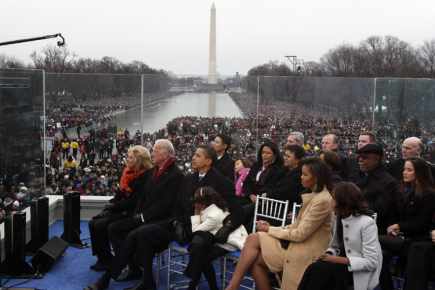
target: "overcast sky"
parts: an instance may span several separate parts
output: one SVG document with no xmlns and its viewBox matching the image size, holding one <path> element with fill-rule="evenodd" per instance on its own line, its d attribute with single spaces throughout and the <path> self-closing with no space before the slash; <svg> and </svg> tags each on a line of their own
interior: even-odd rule
<svg viewBox="0 0 435 290">
<path fill-rule="evenodd" d="M 54 0 L 20 1 L 14 0 L 0 0 L 0 42 L 61 32 L 65 36 L 68 48 L 79 56 L 98 58 L 110 55 L 124 61 L 141 60 L 153 67 L 168 70 L 180 74 L 206 74 L 208 64 L 208 41 L 210 0 L 103 0 L 76 0 L 72 1 Z M 216 0 L 217 18 L 217 60 L 219 73 L 229 75 L 239 72 L 244 74 L 253 66 L 273 60 L 285 61 L 284 55 L 296 55 L 306 61 L 317 61 L 329 49 L 343 43 L 356 44 L 370 35 L 393 35 L 418 47 L 426 40 L 435 38 L 435 0 L 299 0 Z M 56 41 L 47 40 L 38 42 L 0 47 L 0 54 L 11 55 L 28 62 L 30 53 Z"/>
</svg>

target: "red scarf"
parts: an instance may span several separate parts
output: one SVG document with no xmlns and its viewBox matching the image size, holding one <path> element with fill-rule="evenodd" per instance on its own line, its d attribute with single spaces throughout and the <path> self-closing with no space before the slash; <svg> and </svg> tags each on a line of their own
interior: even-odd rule
<svg viewBox="0 0 435 290">
<path fill-rule="evenodd" d="M 144 169 L 137 171 L 130 169 L 127 167 L 125 167 L 122 174 L 120 181 L 120 191 L 122 192 L 125 197 L 129 197 L 133 190 L 129 185 L 132 181 L 136 179 L 140 176 L 145 172 L 145 169 Z"/>
<path fill-rule="evenodd" d="M 155 182 L 159 181 L 158 180 L 161 176 L 171 165 L 175 163 L 175 158 L 171 157 L 165 161 L 162 165 L 161 167 L 157 167 L 154 172 L 153 177 L 153 181 Z"/>
</svg>

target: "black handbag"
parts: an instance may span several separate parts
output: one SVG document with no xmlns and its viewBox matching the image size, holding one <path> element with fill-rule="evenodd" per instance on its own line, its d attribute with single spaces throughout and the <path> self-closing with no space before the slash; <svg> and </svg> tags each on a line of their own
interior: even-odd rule
<svg viewBox="0 0 435 290">
<path fill-rule="evenodd" d="M 235 227 L 237 226 L 232 222 L 231 215 L 230 213 L 223 221 L 223 226 L 216 232 L 215 237 L 215 241 L 218 243 L 222 243 L 220 244 L 226 243 L 230 234 L 240 226 Z"/>
</svg>

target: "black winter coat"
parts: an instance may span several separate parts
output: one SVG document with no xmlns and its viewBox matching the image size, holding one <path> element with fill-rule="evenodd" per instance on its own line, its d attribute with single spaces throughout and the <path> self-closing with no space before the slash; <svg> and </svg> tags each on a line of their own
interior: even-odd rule
<svg viewBox="0 0 435 290">
<path fill-rule="evenodd" d="M 258 173 L 262 168 L 262 164 L 256 163 L 251 169 L 243 184 L 243 193 L 246 197 L 252 194 L 257 195 L 262 194 L 266 192 L 268 197 L 281 200 L 286 200 L 289 195 L 281 190 L 277 190 L 277 185 L 283 183 L 286 176 L 286 172 L 282 166 L 275 164 L 273 164 L 270 166 L 262 173 L 258 182 L 256 181 L 256 177 Z"/>
<path fill-rule="evenodd" d="M 414 240 L 426 240 L 432 227 L 432 219 L 435 213 L 435 192 L 424 192 L 418 195 L 413 191 L 405 194 L 403 203 L 400 212 L 400 222 L 398 223 L 400 227 L 400 231 L 404 233 L 405 237 Z"/>
<path fill-rule="evenodd" d="M 145 187 L 153 171 L 152 169 L 146 171 L 141 175 L 137 178 L 133 180 L 129 184 L 129 186 L 132 190 L 128 198 L 124 197 L 123 193 L 119 192 L 116 193 L 113 199 L 110 200 L 112 205 L 111 210 L 113 212 L 122 212 L 126 215 L 132 215 L 138 203 L 139 197 L 143 195 L 145 191 Z"/>
<path fill-rule="evenodd" d="M 213 167 L 223 175 L 229 179 L 233 184 L 234 182 L 234 176 L 235 178 L 234 169 L 234 161 L 226 152 L 221 158 L 216 160 L 214 163 Z"/>
<path fill-rule="evenodd" d="M 153 170 L 149 179 L 145 186 L 145 191 L 139 198 L 135 211 L 135 213 L 143 215 L 144 223 L 147 223 L 165 220 L 171 218 L 173 208 L 175 207 L 176 198 L 179 191 L 180 191 L 184 176 L 178 167 L 174 163 L 161 175 L 157 181 L 154 180 L 152 175 L 157 168 Z"/>
<path fill-rule="evenodd" d="M 283 178 L 281 178 L 275 186 L 269 189 L 270 197 L 275 197 L 280 200 L 288 200 L 291 207 L 294 202 L 298 204 L 302 204 L 301 193 L 305 190 L 301 183 L 301 167 L 297 167 L 296 169 L 290 170 L 285 171 L 285 174 Z"/>
<path fill-rule="evenodd" d="M 380 234 L 386 234 L 387 227 L 397 222 L 399 217 L 400 201 L 402 200 L 398 182 L 389 174 L 383 166 L 380 166 L 370 172 L 363 178 L 358 181 L 357 184 L 361 189 L 369 205 L 370 209 L 376 212 L 378 229 Z"/>
<path fill-rule="evenodd" d="M 190 221 L 190 216 L 192 216 L 194 212 L 193 207 L 193 199 L 195 191 L 200 187 L 209 186 L 211 187 L 225 199 L 230 210 L 230 212 L 239 211 L 238 205 L 236 202 L 235 190 L 233 185 L 229 179 L 224 176 L 214 168 L 211 168 L 201 180 L 199 180 L 199 174 L 197 173 L 190 174 L 185 177 L 182 188 L 178 197 L 177 206 L 175 209 L 175 215 L 178 220 Z"/>
</svg>

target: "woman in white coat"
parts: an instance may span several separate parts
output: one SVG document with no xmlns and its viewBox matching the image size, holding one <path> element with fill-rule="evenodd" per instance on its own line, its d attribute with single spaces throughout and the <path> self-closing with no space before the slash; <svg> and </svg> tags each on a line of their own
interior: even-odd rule
<svg viewBox="0 0 435 290">
<path fill-rule="evenodd" d="M 209 284 L 209 289 L 214 290 L 218 290 L 214 269 L 212 263 L 215 259 L 226 254 L 229 251 L 243 247 L 244 242 L 248 234 L 242 226 L 231 233 L 226 244 L 216 244 L 214 240 L 214 236 L 223 225 L 223 221 L 229 214 L 224 200 L 212 187 L 201 187 L 194 193 L 194 199 L 195 215 L 191 217 L 193 238 L 189 246 L 189 252 L 190 256 L 189 263 L 185 271 L 185 275 L 191 278 L 189 289 L 196 289 L 202 273 L 203 273 Z"/>
<path fill-rule="evenodd" d="M 353 285 L 353 290 L 370 290 L 375 288 L 379 283 L 379 277 L 382 265 L 382 253 L 378 237 L 378 232 L 376 223 L 368 209 L 367 204 L 360 190 L 355 184 L 348 182 L 342 182 L 337 184 L 333 193 L 335 204 L 336 221 L 330 246 L 326 252 L 319 260 L 308 267 L 300 284 L 298 290 L 312 290 L 323 289 L 346 290 Z"/>
</svg>

